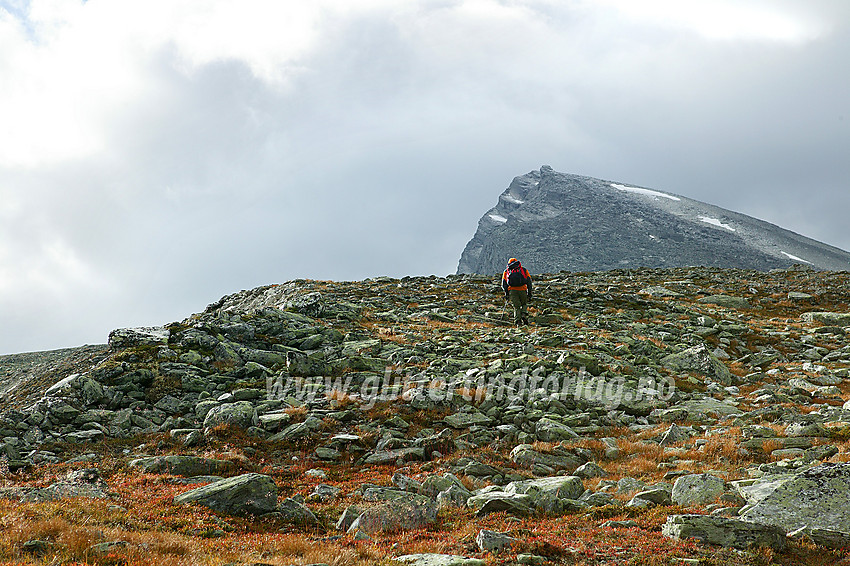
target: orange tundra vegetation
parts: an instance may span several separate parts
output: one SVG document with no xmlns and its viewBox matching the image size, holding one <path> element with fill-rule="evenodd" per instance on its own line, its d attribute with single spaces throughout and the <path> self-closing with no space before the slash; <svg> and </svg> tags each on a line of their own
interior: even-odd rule
<svg viewBox="0 0 850 566">
<path fill-rule="evenodd" d="M 800 322 L 802 312 L 846 307 L 842 293 L 826 290 L 804 305 L 788 299 L 789 291 L 848 287 L 847 275 L 777 274 L 692 268 L 677 270 L 623 270 L 602 274 L 557 274 L 537 277 L 531 327 L 513 329 L 498 318 L 501 306 L 498 286 L 485 278 L 443 278 L 375 279 L 368 284 L 302 281 L 248 292 L 252 301 L 266 292 L 275 299 L 267 328 L 252 334 L 244 328 L 263 308 L 241 317 L 233 304 L 192 317 L 178 326 L 187 339 L 106 354 L 105 373 L 121 376 L 144 369 L 161 407 L 196 387 L 189 408 L 149 425 L 139 419 L 156 416 L 149 391 L 134 393 L 132 414 L 144 425 L 121 437 L 107 432 L 94 441 L 67 442 L 58 434 L 42 441 L 37 451 L 56 457 L 20 467 L 0 456 L 0 563 L 51 566 L 82 564 L 103 566 L 394 565 L 394 557 L 415 553 L 444 553 L 478 559 L 488 564 L 703 566 L 850 565 L 850 548 L 827 549 L 803 537 L 781 552 L 759 547 L 743 551 L 664 537 L 660 529 L 671 514 L 723 512 L 726 501 L 688 507 L 671 505 L 625 506 L 634 494 L 617 483 L 626 477 L 640 485 L 670 485 L 683 474 L 709 471 L 727 481 L 749 479 L 764 466 L 794 466 L 796 452 L 779 451 L 787 445 L 836 448 L 829 462 L 850 461 L 850 423 L 831 422 L 821 437 L 801 441 L 787 433 L 782 410 L 803 421 L 850 401 L 850 383 L 845 379 L 815 393 L 787 385 L 791 378 L 818 380 L 827 373 L 815 366 L 826 364 L 830 375 L 847 375 L 850 358 L 841 356 L 845 335 Z M 366 486 L 389 488 L 453 474 L 467 490 L 499 488 L 514 480 L 574 473 L 574 466 L 558 470 L 517 460 L 513 454 L 520 443 L 545 457 L 579 453 L 602 468 L 599 476 L 582 478 L 582 488 L 613 497 L 611 504 L 529 514 L 500 511 L 480 515 L 468 507 L 441 507 L 428 526 L 356 536 L 335 527 L 349 505 L 364 509 L 380 504 L 363 496 Z M 648 373 L 675 382 L 677 398 L 726 403 L 736 410 L 724 415 L 705 410 L 625 410 L 562 398 L 523 399 L 522 407 L 495 404 L 478 378 L 519 376 L 523 369 L 574 377 L 580 369 L 558 359 L 565 354 L 596 363 L 594 379 L 634 379 Z M 303 502 L 316 517 L 316 524 L 295 524 L 276 514 L 259 517 L 225 514 L 197 504 L 178 505 L 173 498 L 214 479 L 208 476 L 186 479 L 167 470 L 151 474 L 129 464 L 135 458 L 182 455 L 225 461 L 226 476 L 255 472 L 273 478 L 280 500 Z M 255 393 L 267 376 L 289 376 L 286 357 L 307 342 L 323 376 L 362 378 L 376 375 L 374 360 L 383 359 L 393 371 L 428 381 L 423 392 L 453 392 L 452 402 L 414 405 L 407 397 L 380 399 L 367 407 L 357 391 L 330 390 L 303 404 L 263 398 Z M 203 419 L 195 419 L 196 402 L 212 405 L 229 396 L 250 399 L 258 412 L 284 411 L 286 424 L 310 430 L 290 440 L 268 441 L 277 431 L 257 419 L 244 426 L 226 421 L 203 429 Z M 732 386 L 713 383 L 702 371 L 667 369 L 659 360 L 692 344 L 705 344 L 731 372 Z M 38 498 L 71 471 L 96 467 L 107 486 L 106 497 Z M 183 345 L 204 328 L 235 342 L 240 333 L 251 336 L 233 350 L 269 366 Z M 482 528 L 508 534 L 518 541 L 500 554 L 480 549 L 475 540 Z M 742 311 L 698 301 L 709 294 L 745 297 L 754 307 Z M 322 316 L 305 314 L 286 301 L 311 293 L 321 296 Z M 222 387 L 200 393 L 193 377 L 229 379 Z M 82 431 L 97 430 L 99 405 L 73 426 Z M 680 291 L 675 298 L 658 299 L 643 291 L 665 284 Z M 334 348 L 355 350 L 367 339 L 370 347 L 347 360 L 333 359 Z M 182 366 L 192 366 L 195 374 L 179 379 L 165 374 Z M 178 430 L 200 430 L 196 444 L 184 443 Z M 674 442 L 659 442 L 674 425 L 683 433 Z M 270 338 L 281 312 L 291 324 Z M 498 475 L 476 475 L 470 467 L 497 467 Z M 318 487 L 339 489 L 335 497 L 316 497 Z M 31 397 L 11 408 L 18 411 L 39 400 Z M 384 452 L 392 456 L 369 464 L 366 458 Z M 106 378 L 102 387 L 130 389 Z M 539 426 L 545 415 L 555 433 Z M 476 378 L 452 383 L 455 376 Z"/>
</svg>

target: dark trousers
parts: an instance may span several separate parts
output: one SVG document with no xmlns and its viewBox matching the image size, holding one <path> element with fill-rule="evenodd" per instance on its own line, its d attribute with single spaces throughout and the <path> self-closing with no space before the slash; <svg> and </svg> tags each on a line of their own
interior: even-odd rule
<svg viewBox="0 0 850 566">
<path fill-rule="evenodd" d="M 528 294 L 526 290 L 509 290 L 509 297 L 514 309 L 514 320 L 516 324 L 528 324 L 528 312 L 527 308 L 528 302 Z"/>
</svg>

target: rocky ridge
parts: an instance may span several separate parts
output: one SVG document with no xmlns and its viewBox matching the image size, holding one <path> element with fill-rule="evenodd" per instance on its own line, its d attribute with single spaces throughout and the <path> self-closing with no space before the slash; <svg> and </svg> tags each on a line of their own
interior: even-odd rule
<svg viewBox="0 0 850 566">
<path fill-rule="evenodd" d="M 763 270 L 788 267 L 795 263 L 804 263 L 819 270 L 850 270 L 850 253 L 751 217 L 679 195 L 621 183 L 556 172 L 544 165 L 540 170 L 516 177 L 499 197 L 497 205 L 485 213 L 479 221 L 476 233 L 465 248 L 459 261 L 458 273 L 501 273 L 509 257 L 519 257 L 532 272 L 591 271 L 625 268 L 664 268 L 696 265 Z"/>
<path fill-rule="evenodd" d="M 647 529 L 742 550 L 761 545 L 782 553 L 802 539 L 829 549 L 842 549 L 850 539 L 850 505 L 839 487 L 847 484 L 850 422 L 850 348 L 845 339 L 850 323 L 850 275 L 798 268 L 768 272 L 694 268 L 538 275 L 531 328 L 510 327 L 501 292 L 493 279 L 476 276 L 377 278 L 359 282 L 296 281 L 249 290 L 224 297 L 197 315 L 160 327 L 116 330 L 109 335 L 109 356 L 51 383 L 33 404 L 6 408 L 0 415 L 0 459 L 18 481 L 0 487 L 0 496 L 23 506 L 70 497 L 109 498 L 110 471 L 98 469 L 96 452 L 119 447 L 113 472 L 184 478 L 188 488 L 174 497 L 174 505 L 196 505 L 301 533 L 317 529 L 377 545 L 394 533 L 438 529 L 449 512 L 483 526 L 472 547 L 457 540 L 451 560 L 558 560 L 583 552 L 559 542 L 531 545 L 528 532 L 485 530 L 489 517 L 509 516 L 542 524 L 552 517 L 582 516 L 606 529 Z M 338 478 L 370 470 L 382 473 L 353 487 Z M 665 525 L 631 521 L 648 515 L 664 509 Z M 73 468 L 46 485 L 40 470 Z M 443 558 L 410 552 L 410 563 L 438 563 Z M 294 492 L 290 485 L 310 485 L 308 492 Z"/>
</svg>

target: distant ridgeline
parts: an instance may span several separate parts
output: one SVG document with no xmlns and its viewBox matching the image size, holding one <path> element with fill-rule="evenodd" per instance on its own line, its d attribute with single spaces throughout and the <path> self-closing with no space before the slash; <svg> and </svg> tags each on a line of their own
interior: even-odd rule
<svg viewBox="0 0 850 566">
<path fill-rule="evenodd" d="M 499 197 L 498 203 L 479 220 L 477 231 L 462 253 L 457 273 L 490 274 L 500 272 L 510 257 L 518 257 L 533 272 L 592 271 L 622 268 L 703 266 L 752 269 L 764 271 L 800 264 L 816 269 L 841 271 L 850 269 L 850 253 L 749 216 L 674 194 L 581 176 L 556 172 L 548 165 L 539 170 L 517 177 Z"/>
</svg>

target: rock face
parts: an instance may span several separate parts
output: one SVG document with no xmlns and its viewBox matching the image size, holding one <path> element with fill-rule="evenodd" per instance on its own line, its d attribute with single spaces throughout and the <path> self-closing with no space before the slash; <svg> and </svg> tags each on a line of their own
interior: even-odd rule
<svg viewBox="0 0 850 566">
<path fill-rule="evenodd" d="M 575 175 L 559 173 L 544 165 L 540 170 L 517 177 L 500 196 L 497 204 L 479 220 L 477 232 L 464 250 L 458 265 L 458 273 L 492 274 L 502 272 L 509 257 L 519 257 L 531 272 L 586 271 L 644 267 L 672 267 L 698 265 L 764 270 L 787 267 L 794 263 L 804 263 L 817 269 L 846 270 L 850 267 L 850 253 L 748 216 L 673 194 Z"/>
</svg>

